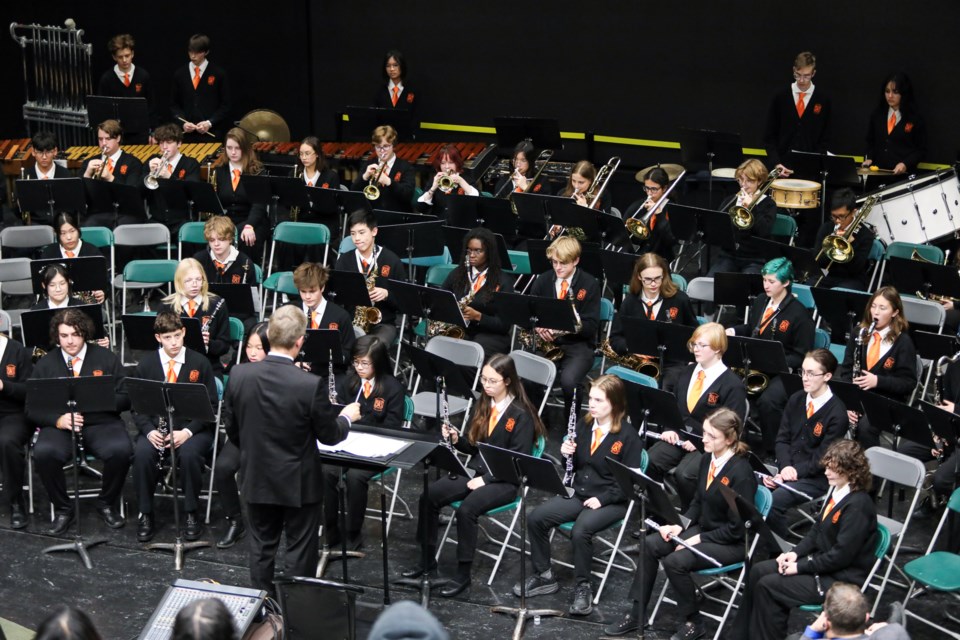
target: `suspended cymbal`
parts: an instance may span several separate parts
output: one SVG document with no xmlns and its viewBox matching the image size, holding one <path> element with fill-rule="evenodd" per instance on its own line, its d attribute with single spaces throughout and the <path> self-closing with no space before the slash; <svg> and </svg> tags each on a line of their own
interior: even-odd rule
<svg viewBox="0 0 960 640">
<path fill-rule="evenodd" d="M 257 136 L 261 142 L 290 142 L 290 132 L 287 124 L 279 113 L 266 109 L 257 109 L 246 114 L 239 123 L 239 127 Z"/>
<path fill-rule="evenodd" d="M 642 183 L 646 174 L 653 169 L 659 167 L 666 171 L 669 179 L 671 182 L 677 179 L 684 170 L 684 166 L 677 164 L 659 164 L 644 168 L 637 173 L 635 177 L 637 181 Z"/>
</svg>

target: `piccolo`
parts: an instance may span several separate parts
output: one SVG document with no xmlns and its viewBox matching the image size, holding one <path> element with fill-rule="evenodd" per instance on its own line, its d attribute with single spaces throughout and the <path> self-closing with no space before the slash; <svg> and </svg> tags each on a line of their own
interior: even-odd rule
<svg viewBox="0 0 960 640">
<path fill-rule="evenodd" d="M 695 546 L 690 544 L 684 540 L 673 534 L 669 534 L 668 539 L 688 549 L 692 552 L 719 568 L 723 566 L 719 561 L 695 548 Z M 647 526 L 659 532 L 662 530 L 660 526 L 649 518 L 644 521 Z"/>
<path fill-rule="evenodd" d="M 777 480 L 771 475 L 762 473 L 758 471 L 754 471 L 757 478 L 761 480 L 766 479 L 770 479 L 775 485 L 810 501 L 814 500 L 814 498 L 806 493 L 796 489 L 783 482 Z"/>
<path fill-rule="evenodd" d="M 653 439 L 661 441 L 666 442 L 663 437 L 661 433 L 656 432 L 646 431 L 644 435 Z M 673 445 L 678 447 L 682 447 L 690 441 L 687 440 L 679 440 L 673 443 Z"/>
</svg>

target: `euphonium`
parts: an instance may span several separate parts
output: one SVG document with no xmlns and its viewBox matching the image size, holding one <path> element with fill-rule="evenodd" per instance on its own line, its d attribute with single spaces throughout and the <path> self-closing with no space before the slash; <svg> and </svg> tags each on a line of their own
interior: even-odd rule
<svg viewBox="0 0 960 640">
<path fill-rule="evenodd" d="M 761 198 L 770 188 L 775 180 L 779 178 L 781 171 L 778 167 L 770 171 L 766 180 L 757 191 L 754 195 L 751 204 L 746 207 L 736 204 L 727 209 L 733 223 L 739 230 L 748 230 L 754 225 L 754 217 L 752 211 Z"/>
<path fill-rule="evenodd" d="M 635 238 L 640 241 L 645 241 L 649 238 L 651 231 L 649 225 L 650 221 L 657 211 L 663 207 L 673 189 L 677 186 L 687 171 L 684 169 L 667 189 L 658 202 L 641 218 L 637 218 L 636 214 L 625 221 L 625 226 L 629 233 Z"/>
<path fill-rule="evenodd" d="M 387 163 L 382 161 L 375 174 L 371 178 L 367 186 L 363 190 L 364 196 L 369 200 L 377 200 L 380 196 L 380 191 L 377 185 L 380 177 L 386 169 Z"/>
<path fill-rule="evenodd" d="M 605 357 L 616 364 L 646 375 L 659 380 L 661 375 L 659 364 L 651 358 L 635 354 L 620 355 L 613 349 L 609 339 L 605 339 L 600 346 L 600 352 Z"/>
</svg>

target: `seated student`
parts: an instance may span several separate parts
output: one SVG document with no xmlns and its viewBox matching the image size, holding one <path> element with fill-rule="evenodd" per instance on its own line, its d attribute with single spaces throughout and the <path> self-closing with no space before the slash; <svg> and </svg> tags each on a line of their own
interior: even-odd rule
<svg viewBox="0 0 960 640">
<path fill-rule="evenodd" d="M 687 343 L 694 356 L 696 363 L 688 366 L 663 381 L 663 390 L 676 395 L 680 415 L 684 421 L 682 428 L 664 425 L 661 432 L 661 440 L 650 448 L 647 475 L 660 482 L 670 470 L 675 468 L 675 482 L 683 510 L 690 505 L 695 495 L 699 471 L 700 454 L 695 443 L 702 435 L 702 422 L 709 412 L 720 407 L 732 409 L 743 419 L 746 409 L 746 393 L 741 379 L 726 367 L 722 359 L 728 345 L 727 337 L 721 324 L 709 323 L 698 326 Z"/>
<path fill-rule="evenodd" d="M 116 390 L 116 410 L 106 412 L 66 413 L 64 407 L 41 403 L 27 405 L 27 417 L 41 429 L 34 448 L 35 465 L 48 495 L 55 508 L 56 517 L 48 533 L 53 536 L 65 533 L 74 520 L 73 502 L 66 486 L 64 466 L 75 458 L 70 431 L 72 425 L 78 428 L 78 437 L 84 443 L 84 451 L 103 461 L 102 487 L 96 503 L 97 513 L 111 529 L 123 527 L 125 522 L 114 507 L 122 494 L 123 486 L 133 453 L 132 445 L 120 412 L 129 409 L 129 401 L 123 382 L 126 374 L 118 358 L 110 350 L 87 342 L 93 331 L 93 324 L 89 317 L 73 308 L 59 310 L 51 321 L 51 341 L 58 344 L 58 348 L 49 351 L 34 367 L 32 378 L 39 379 L 61 378 L 65 376 L 113 376 Z"/>
<path fill-rule="evenodd" d="M 208 282 L 201 264 L 192 257 L 181 260 L 175 272 L 174 281 L 175 291 L 163 299 L 160 311 L 170 310 L 185 318 L 199 318 L 201 322 L 201 329 L 207 357 L 211 364 L 215 375 L 222 376 L 224 369 L 221 357 L 230 352 L 229 313 L 224 299 L 208 291 Z"/>
<path fill-rule="evenodd" d="M 910 636 L 898 620 L 903 621 L 901 605 L 897 602 L 890 605 L 891 617 L 889 622 L 874 622 L 867 627 L 870 616 L 870 605 L 858 585 L 841 582 L 836 582 L 827 590 L 821 613 L 813 623 L 807 626 L 803 634 L 787 637 L 791 640 L 830 638 L 848 638 L 852 640 L 865 640 L 869 638 L 876 640 L 910 640 Z"/>
<path fill-rule="evenodd" d="M 353 366 L 337 385 L 337 402 L 343 404 L 360 403 L 361 424 L 401 429 L 404 421 L 405 401 L 405 388 L 392 374 L 387 346 L 375 336 L 369 335 L 358 339 L 350 352 Z M 356 550 L 363 546 L 362 529 L 366 511 L 369 480 L 380 471 L 370 469 L 348 468 L 345 473 L 346 493 L 346 505 L 347 549 Z M 337 485 L 341 474 L 341 468 L 333 465 L 324 465 L 324 544 L 335 550 L 341 545 L 341 530 L 339 524 L 339 505 Z"/>
<path fill-rule="evenodd" d="M 559 585 L 551 569 L 550 529 L 564 523 L 574 521 L 571 541 L 573 548 L 575 587 L 573 601 L 568 611 L 573 615 L 588 615 L 592 610 L 592 588 L 590 582 L 594 535 L 622 519 L 626 513 L 628 497 L 623 494 L 606 460 L 608 456 L 632 468 L 639 467 L 642 453 L 642 445 L 635 430 L 626 419 L 626 395 L 624 383 L 613 375 L 604 375 L 591 382 L 589 398 L 589 416 L 578 419 L 574 437 L 566 437 L 561 447 L 562 455 L 573 458 L 573 497 L 554 496 L 534 509 L 527 520 L 534 574 L 526 579 L 525 596 L 530 597 L 553 593 L 559 590 Z M 513 586 L 514 595 L 520 596 L 522 586 L 518 583 Z"/>
<path fill-rule="evenodd" d="M 72 283 L 64 266 L 57 263 L 52 263 L 44 267 L 41 276 L 41 281 L 46 297 L 42 298 L 32 306 L 30 310 L 55 309 L 84 305 L 88 303 L 72 295 Z M 104 337 L 96 341 L 99 346 L 106 348 L 110 347 L 109 337 Z"/>
<path fill-rule="evenodd" d="M 521 140 L 514 148 L 511 158 L 511 164 L 512 172 L 501 177 L 496 184 L 493 191 L 494 197 L 508 198 L 513 192 L 527 192 L 545 194 L 551 193 L 549 184 L 544 176 L 537 176 L 538 170 L 536 163 L 539 153 L 530 140 Z M 542 225 L 537 228 L 542 235 Z"/>
<path fill-rule="evenodd" d="M 299 293 L 301 301 L 301 308 L 307 316 L 307 329 L 332 329 L 338 331 L 344 359 L 350 353 L 356 340 L 352 323 L 353 317 L 340 306 L 327 300 L 323 295 L 329 278 L 329 270 L 324 265 L 306 262 L 298 266 L 293 275 L 294 283 Z M 304 362 L 304 368 L 320 375 L 327 375 L 328 367 Z M 339 373 L 344 373 L 347 369 L 346 364 L 334 363 L 334 370 Z"/>
<path fill-rule="evenodd" d="M 166 416 L 151 416 L 134 412 L 134 420 L 139 431 L 134 448 L 133 465 L 133 477 L 137 495 L 139 516 L 137 542 L 148 542 L 153 538 L 156 525 L 153 508 L 153 499 L 164 458 L 168 458 L 170 445 L 176 447 L 185 511 L 184 537 L 189 541 L 197 540 L 203 533 L 203 520 L 198 514 L 199 493 L 202 487 L 201 477 L 204 465 L 212 449 L 214 434 L 214 424 L 196 420 L 176 419 L 172 429 L 168 426 Z M 185 329 L 180 316 L 168 310 L 158 313 L 154 325 L 155 337 L 160 346 L 158 351 L 141 359 L 136 368 L 135 378 L 159 381 L 204 384 L 207 390 L 214 413 L 218 400 L 218 394 L 212 369 L 206 357 L 189 349 L 184 346 Z"/>
<path fill-rule="evenodd" d="M 82 169 L 82 177 L 133 186 L 139 190 L 142 186 L 142 165 L 139 159 L 121 148 L 123 136 L 123 129 L 118 120 L 108 119 L 97 125 L 97 140 L 102 153 L 86 161 Z M 142 217 L 121 211 L 118 215 L 111 206 L 109 209 L 93 210 L 89 209 L 82 221 L 83 226 L 106 226 L 112 229 L 121 224 L 130 224 L 147 222 Z"/>
<path fill-rule="evenodd" d="M 667 172 L 657 165 L 643 176 L 644 191 L 647 198 L 635 202 L 628 206 L 623 215 L 625 220 L 633 217 L 640 219 L 648 218 L 646 224 L 649 234 L 646 240 L 632 239 L 637 248 L 631 250 L 641 254 L 649 252 L 659 255 L 668 263 L 674 259 L 674 247 L 677 241 L 671 229 L 667 208 L 670 198 L 663 198 L 671 183 Z"/>
<path fill-rule="evenodd" d="M 768 178 L 768 170 L 761 161 L 751 158 L 739 165 L 734 173 L 741 190 L 720 205 L 719 210 L 725 212 L 735 205 L 752 209 L 753 225 L 748 229 L 740 229 L 731 221 L 734 239 L 737 244 L 736 251 L 732 253 L 727 249 L 721 248 L 717 250 L 717 254 L 712 260 L 707 275 L 711 276 L 721 272 L 759 273 L 765 262 L 763 255 L 754 245 L 752 238 L 769 239 L 776 219 L 777 206 L 773 199 L 764 193 L 757 201 L 757 194 L 760 188 Z"/>
<path fill-rule="evenodd" d="M 174 124 L 164 124 L 156 128 L 153 133 L 161 152 L 150 157 L 144 170 L 146 175 L 156 175 L 157 180 L 171 180 L 200 182 L 200 167 L 197 160 L 181 153 L 183 134 L 182 128 Z M 175 209 L 170 207 L 159 188 L 147 191 L 151 221 L 162 223 L 170 229 L 172 239 L 176 238 L 181 225 L 190 220 L 190 211 L 183 209 Z"/>
<path fill-rule="evenodd" d="M 34 180 L 60 179 L 73 177 L 72 173 L 64 166 L 57 164 L 55 160 L 59 152 L 57 137 L 54 133 L 47 131 L 38 131 L 31 140 L 31 148 L 36 161 L 33 168 L 23 170 L 23 179 Z M 35 211 L 20 211 L 19 216 L 25 224 L 53 224 L 53 218 L 48 208 Z M 19 201 L 16 209 L 20 209 Z"/>
<path fill-rule="evenodd" d="M 611 199 L 608 188 L 601 194 L 599 203 L 595 198 L 595 193 L 591 195 L 597 175 L 597 170 L 593 164 L 583 159 L 575 164 L 568 178 L 567 184 L 557 195 L 573 198 L 576 203 L 582 206 L 602 211 L 609 212 L 611 204 Z M 593 196 L 588 200 L 588 195 Z"/>
<path fill-rule="evenodd" d="M 340 254 L 335 266 L 335 270 L 363 273 L 366 278 L 371 300 L 376 308 L 381 312 L 381 322 L 370 327 L 368 332 L 377 336 L 387 345 L 393 344 L 398 332 L 396 324 L 397 317 L 396 308 L 389 298 L 390 292 L 385 286 L 387 279 L 405 281 L 407 277 L 405 266 L 391 249 L 375 244 L 377 232 L 377 221 L 373 214 L 363 210 L 357 210 L 348 217 L 347 226 L 351 238 L 356 248 Z M 348 312 L 355 313 L 355 308 L 347 308 Z"/>
<path fill-rule="evenodd" d="M 853 233 L 851 241 L 853 256 L 849 262 L 830 262 L 826 252 L 818 263 L 821 268 L 829 267 L 829 275 L 813 274 L 807 284 L 828 288 L 847 288 L 866 291 L 871 273 L 871 264 L 869 258 L 876 235 L 870 225 L 862 224 Z M 859 210 L 854 192 L 848 188 L 842 188 L 833 193 L 830 204 L 830 221 L 824 222 L 817 231 L 812 249 L 815 255 L 821 251 L 824 239 L 831 235 L 845 236 L 851 233 L 851 226 Z"/>
<path fill-rule="evenodd" d="M 27 525 L 27 513 L 22 491 L 25 468 L 24 448 L 33 432 L 25 417 L 26 380 L 31 377 L 33 367 L 31 352 L 18 342 L 0 333 L 0 474 L 4 479 L 2 490 L 3 499 L 11 505 L 10 525 L 12 529 L 24 529 Z"/>
<path fill-rule="evenodd" d="M 829 350 L 820 348 L 807 353 L 801 368 L 803 391 L 798 391 L 790 397 L 784 408 L 776 441 L 776 458 L 779 471 L 772 479 L 764 479 L 764 484 L 773 491 L 773 503 L 766 521 L 772 531 L 785 540 L 788 536 L 787 510 L 807 500 L 785 488 L 778 488 L 777 482 L 816 498 L 823 495 L 828 487 L 819 461 L 831 443 L 844 437 L 849 424 L 844 403 L 833 394 L 828 384 L 837 368 L 837 360 Z"/>
<path fill-rule="evenodd" d="M 786 636 L 790 610 L 799 605 L 821 603 L 827 589 L 836 581 L 862 584 L 875 561 L 877 526 L 876 506 L 870 495 L 872 480 L 869 462 L 859 444 L 850 440 L 838 440 L 831 445 L 821 460 L 829 484 L 834 490 L 819 519 L 791 552 L 781 554 L 776 558 L 752 564 L 736 617 L 728 637 L 732 640 L 780 640 Z"/>
<path fill-rule="evenodd" d="M 40 253 L 39 259 L 68 259 L 80 257 L 104 257 L 103 253 L 99 247 L 88 242 L 82 241 L 82 231 L 75 214 L 67 212 L 60 212 L 55 218 L 52 224 L 58 241 L 45 246 Z M 93 294 L 99 303 L 104 302 L 105 296 L 104 291 L 94 291 Z"/>
<path fill-rule="evenodd" d="M 378 197 L 371 200 L 371 204 L 374 209 L 408 212 L 412 211 L 412 198 L 415 188 L 415 171 L 410 163 L 398 157 L 395 152 L 397 132 L 391 125 L 378 126 L 373 132 L 371 140 L 377 161 L 368 165 L 363 172 L 352 182 L 350 189 L 354 191 L 362 191 L 373 182 L 379 192 Z"/>
<path fill-rule="evenodd" d="M 241 507 L 237 477 L 240 467 L 240 451 L 233 441 L 225 439 L 220 447 L 214 469 L 214 484 L 220 499 L 221 508 L 227 521 L 227 529 L 216 545 L 219 549 L 231 548 L 245 534 L 245 528 L 241 512 Z M 246 334 L 246 338 L 241 353 L 241 362 L 260 362 L 266 357 L 270 347 L 267 335 L 268 322 L 264 321 L 255 325 Z"/>
<path fill-rule="evenodd" d="M 677 536 L 703 553 L 726 565 L 743 562 L 745 529 L 737 514 L 732 512 L 719 487 L 725 486 L 752 502 L 757 490 L 757 482 L 746 456 L 749 447 L 740 439 L 743 424 L 739 416 L 728 408 L 719 408 L 710 413 L 703 422 L 704 453 L 701 457 L 699 479 L 694 500 L 683 516 L 690 520 L 686 528 L 676 525 L 665 525 L 647 536 L 644 547 L 644 554 L 635 572 L 630 594 L 633 606 L 620 622 L 611 624 L 604 630 L 606 635 L 619 636 L 637 631 L 644 613 L 649 614 L 648 604 L 658 575 L 658 564 L 662 566 L 667 579 L 677 597 L 679 613 L 684 620 L 673 638 L 699 638 L 706 633 L 698 605 L 697 587 L 690 573 L 713 566 L 708 561 L 670 539 L 670 535 Z"/>
<path fill-rule="evenodd" d="M 558 347 L 563 350 L 563 356 L 557 363 L 557 375 L 564 397 L 564 415 L 568 415 L 575 390 L 579 390 L 578 405 L 583 403 L 584 381 L 593 364 L 600 319 L 601 287 L 596 278 L 578 267 L 582 250 L 580 242 L 573 237 L 563 236 L 553 241 L 547 249 L 546 254 L 552 265 L 552 270 L 539 275 L 530 290 L 530 295 L 566 300 L 570 300 L 580 324 L 574 333 L 562 334 L 553 330 L 538 327 L 535 332 L 539 349 Z"/>
<path fill-rule="evenodd" d="M 447 195 L 460 195 L 479 196 L 480 192 L 462 176 L 464 161 L 456 146 L 447 144 L 441 147 L 434 155 L 431 165 L 436 172 L 430 186 L 418 199 L 417 210 L 422 213 L 432 213 L 434 203 L 434 194 L 438 192 Z M 444 178 L 450 182 L 450 186 L 443 186 L 440 181 Z"/>
<path fill-rule="evenodd" d="M 193 258 L 200 263 L 210 284 L 250 285 L 252 297 L 257 298 L 256 287 L 256 267 L 251 258 L 238 250 L 234 243 L 236 236 L 236 227 L 228 216 L 213 216 L 204 224 L 204 236 L 207 241 L 207 248 L 194 254 Z M 231 315 L 241 320 L 244 324 L 245 334 L 257 320 L 256 314 L 251 314 L 232 312 Z M 255 312 L 259 303 L 258 299 L 254 306 Z"/>
<path fill-rule="evenodd" d="M 478 532 L 478 518 L 490 510 L 506 504 L 517 498 L 518 487 L 510 482 L 498 479 L 488 469 L 478 447 L 480 442 L 530 455 L 537 436 L 546 436 L 546 430 L 539 416 L 527 397 L 512 358 L 501 353 L 489 357 L 482 370 L 481 381 L 483 396 L 474 406 L 463 437 L 455 427 L 445 424 L 441 426 L 442 437 L 460 452 L 471 456 L 466 468 L 476 471 L 473 477 L 448 474 L 431 483 L 427 493 L 421 494 L 418 506 L 417 540 L 427 546 L 428 567 L 423 567 L 419 548 L 417 565 L 401 574 L 408 578 L 419 577 L 425 571 L 433 571 L 436 567 L 435 561 L 440 508 L 455 501 L 462 501 L 455 513 L 457 525 L 457 570 L 455 578 L 440 592 L 443 597 L 454 597 L 470 586 Z"/>
</svg>

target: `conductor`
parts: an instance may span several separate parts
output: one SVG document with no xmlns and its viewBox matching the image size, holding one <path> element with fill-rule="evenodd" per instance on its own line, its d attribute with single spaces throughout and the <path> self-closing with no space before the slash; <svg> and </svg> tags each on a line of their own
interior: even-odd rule
<svg viewBox="0 0 960 640">
<path fill-rule="evenodd" d="M 321 520 L 322 472 L 315 441 L 333 445 L 345 439 L 353 421 L 359 419 L 359 405 L 352 403 L 338 413 L 328 400 L 326 386 L 320 384 L 321 379 L 295 366 L 293 361 L 304 343 L 307 318 L 297 306 L 283 306 L 271 315 L 268 332 L 270 353 L 257 365 L 241 364 L 232 371 L 226 395 L 225 422 L 228 437 L 239 446 L 241 457 L 241 497 L 246 504 L 247 526 L 251 534 L 250 563 L 252 585 L 275 596 L 274 579 L 275 557 L 282 533 L 287 533 L 287 575 L 314 576 L 318 559 L 317 533 Z"/>
</svg>

